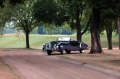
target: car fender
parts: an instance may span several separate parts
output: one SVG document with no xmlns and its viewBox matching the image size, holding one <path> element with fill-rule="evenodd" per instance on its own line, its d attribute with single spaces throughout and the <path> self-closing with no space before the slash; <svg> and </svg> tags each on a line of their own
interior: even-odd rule
<svg viewBox="0 0 120 79">
<path fill-rule="evenodd" d="M 79 47 L 81 48 L 82 43 L 80 43 Z"/>
<path fill-rule="evenodd" d="M 52 50 L 52 48 L 51 43 L 48 43 L 46 47 L 47 50 Z"/>
</svg>

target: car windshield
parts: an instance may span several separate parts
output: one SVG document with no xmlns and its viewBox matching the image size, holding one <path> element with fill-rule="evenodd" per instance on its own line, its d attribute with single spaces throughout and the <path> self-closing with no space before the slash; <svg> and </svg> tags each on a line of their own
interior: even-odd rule
<svg viewBox="0 0 120 79">
<path fill-rule="evenodd" d="M 57 38 L 56 42 L 57 41 L 70 41 L 72 39 L 69 37 L 64 37 L 62 38 Z"/>
</svg>

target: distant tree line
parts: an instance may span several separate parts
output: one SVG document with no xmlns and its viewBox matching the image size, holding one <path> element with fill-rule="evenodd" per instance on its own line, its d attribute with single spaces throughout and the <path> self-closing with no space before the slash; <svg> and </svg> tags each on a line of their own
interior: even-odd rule
<svg viewBox="0 0 120 79">
<path fill-rule="evenodd" d="M 52 30 L 46 28 L 42 26 L 40 26 L 38 27 L 33 29 L 30 33 L 31 34 L 59 34 L 68 35 L 76 33 L 76 31 L 74 30 L 69 29 L 71 28 L 66 28 L 62 27 L 56 28 L 56 26 L 54 26 L 54 31 L 50 31 Z M 22 30 L 18 30 L 20 31 L 18 32 L 17 29 L 12 26 L 7 26 L 9 27 L 4 27 L 3 32 L 3 34 L 7 34 L 18 33 L 24 33 Z"/>
<path fill-rule="evenodd" d="M 40 26 L 38 27 L 38 32 L 37 32 L 38 34 L 64 34 L 64 35 L 69 35 L 75 33 L 75 31 L 73 31 L 70 28 L 63 28 L 64 27 L 54 28 L 54 31 L 53 32 L 49 31 L 48 29 L 42 26 Z M 55 26 L 54 27 L 55 27 Z"/>
</svg>

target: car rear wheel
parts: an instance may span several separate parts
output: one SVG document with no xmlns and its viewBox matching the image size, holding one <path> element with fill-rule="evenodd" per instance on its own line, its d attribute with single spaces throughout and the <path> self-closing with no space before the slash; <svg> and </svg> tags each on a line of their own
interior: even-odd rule
<svg viewBox="0 0 120 79">
<path fill-rule="evenodd" d="M 51 55 L 52 51 L 51 50 L 47 50 L 47 54 L 50 55 Z"/>
<path fill-rule="evenodd" d="M 63 50 L 60 50 L 60 53 L 63 54 Z"/>
<path fill-rule="evenodd" d="M 45 51 L 45 48 L 42 48 L 42 51 Z"/>
<path fill-rule="evenodd" d="M 84 51 L 85 50 L 80 50 L 80 53 L 83 53 Z"/>
<path fill-rule="evenodd" d="M 69 53 L 70 55 L 71 51 L 67 50 L 65 50 L 68 55 Z"/>
</svg>

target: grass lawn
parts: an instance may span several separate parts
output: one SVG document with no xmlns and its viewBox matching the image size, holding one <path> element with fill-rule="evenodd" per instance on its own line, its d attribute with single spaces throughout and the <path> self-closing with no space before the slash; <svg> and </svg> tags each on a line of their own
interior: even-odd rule
<svg viewBox="0 0 120 79">
<path fill-rule="evenodd" d="M 4 35 L 0 37 L 0 48 L 24 48 L 26 47 L 25 43 L 26 45 L 25 39 L 25 35 L 21 34 L 23 35 L 10 34 L 6 34 L 8 35 Z M 57 39 L 55 38 L 62 37 L 67 37 L 65 36 L 70 37 L 75 40 L 76 40 L 76 34 L 70 35 L 45 35 L 31 34 L 30 37 L 30 46 L 31 48 L 40 49 L 44 43 L 46 43 L 52 41 Z M 88 44 L 90 48 L 91 44 L 91 35 L 90 34 L 86 34 L 82 36 L 82 41 Z M 107 47 L 107 38 L 105 33 L 104 35 L 99 36 L 101 37 L 101 45 L 103 48 Z M 118 36 L 113 35 L 112 39 L 113 41 L 113 47 L 118 47 Z"/>
</svg>

